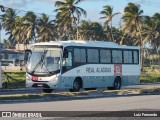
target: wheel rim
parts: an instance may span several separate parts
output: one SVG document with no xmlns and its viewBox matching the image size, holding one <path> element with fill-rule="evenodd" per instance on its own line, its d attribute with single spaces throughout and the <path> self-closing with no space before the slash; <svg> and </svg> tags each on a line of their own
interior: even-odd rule
<svg viewBox="0 0 160 120">
<path fill-rule="evenodd" d="M 115 84 L 114 85 L 116 89 L 119 89 L 120 85 L 120 82 L 119 81 L 115 81 Z"/>
<path fill-rule="evenodd" d="M 79 88 L 79 83 L 78 82 L 74 82 L 74 86 L 73 84 L 74 88 L 74 89 L 78 90 Z"/>
</svg>

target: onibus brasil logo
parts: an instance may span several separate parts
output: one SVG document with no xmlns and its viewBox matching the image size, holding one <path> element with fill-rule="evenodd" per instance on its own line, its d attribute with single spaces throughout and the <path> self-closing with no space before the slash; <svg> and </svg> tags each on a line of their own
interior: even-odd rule
<svg viewBox="0 0 160 120">
<path fill-rule="evenodd" d="M 2 117 L 42 117 L 42 114 L 38 112 L 33 112 L 35 113 L 29 112 L 2 112 Z"/>
</svg>

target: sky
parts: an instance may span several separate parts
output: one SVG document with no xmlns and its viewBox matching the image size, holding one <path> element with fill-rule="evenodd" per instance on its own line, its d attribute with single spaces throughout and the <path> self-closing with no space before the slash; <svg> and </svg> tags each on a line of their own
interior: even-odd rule
<svg viewBox="0 0 160 120">
<path fill-rule="evenodd" d="M 118 27 L 119 27 L 121 19 L 122 14 L 123 16 L 123 11 L 125 7 L 129 2 L 133 2 L 141 5 L 141 9 L 144 11 L 144 15 L 148 15 L 151 16 L 155 13 L 157 12 L 160 13 L 160 5 L 159 0 L 83 0 L 77 5 L 87 11 L 87 17 L 82 16 L 81 19 L 93 21 L 97 21 L 98 22 L 103 23 L 103 20 L 99 19 L 103 15 L 99 14 L 103 9 L 104 4 L 105 5 L 109 5 L 113 7 L 114 14 L 115 12 L 119 12 L 122 13 L 118 15 L 113 18 L 113 26 Z M 56 13 L 54 12 L 52 12 L 56 9 L 55 5 L 55 1 L 58 1 L 56 0 L 0 0 L 0 5 L 11 8 L 16 9 L 28 11 L 32 11 L 38 13 L 43 13 L 48 14 L 51 18 L 55 18 Z M 5 34 L 3 30 L 2 32 L 2 39 L 6 38 L 5 37 Z M 62 1 L 64 0 L 60 0 Z M 21 13 L 23 13 L 22 11 Z"/>
</svg>

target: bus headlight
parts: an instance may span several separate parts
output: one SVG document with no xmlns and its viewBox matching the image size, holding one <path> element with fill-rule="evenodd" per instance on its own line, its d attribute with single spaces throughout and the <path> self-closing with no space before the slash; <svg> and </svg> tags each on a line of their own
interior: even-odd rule
<svg viewBox="0 0 160 120">
<path fill-rule="evenodd" d="M 27 75 L 26 76 L 26 80 L 31 81 L 31 77 Z"/>
<path fill-rule="evenodd" d="M 58 79 L 58 77 L 55 77 L 50 80 L 51 81 L 57 81 Z"/>
</svg>

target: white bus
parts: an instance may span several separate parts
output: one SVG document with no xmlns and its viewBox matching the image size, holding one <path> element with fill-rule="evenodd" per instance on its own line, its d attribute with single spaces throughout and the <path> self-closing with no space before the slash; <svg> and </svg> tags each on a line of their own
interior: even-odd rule
<svg viewBox="0 0 160 120">
<path fill-rule="evenodd" d="M 122 85 L 124 86 L 128 85 L 139 84 L 140 82 L 140 54 L 139 47 L 131 46 L 119 46 L 118 44 L 110 42 L 78 41 L 53 41 L 49 42 L 45 42 L 37 43 L 33 44 L 30 50 L 25 51 L 26 75 L 26 87 L 41 87 L 45 93 L 51 93 L 55 89 L 63 88 L 68 89 L 72 92 L 78 92 L 82 88 L 86 90 L 91 90 L 99 88 L 120 89 Z"/>
</svg>

